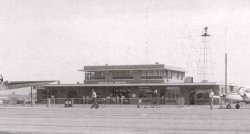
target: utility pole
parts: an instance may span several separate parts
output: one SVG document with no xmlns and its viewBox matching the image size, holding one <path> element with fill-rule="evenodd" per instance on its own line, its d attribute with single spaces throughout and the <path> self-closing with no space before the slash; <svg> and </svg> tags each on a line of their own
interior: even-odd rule
<svg viewBox="0 0 250 134">
<path fill-rule="evenodd" d="M 227 92 L 227 53 L 225 53 L 225 95 Z"/>
</svg>

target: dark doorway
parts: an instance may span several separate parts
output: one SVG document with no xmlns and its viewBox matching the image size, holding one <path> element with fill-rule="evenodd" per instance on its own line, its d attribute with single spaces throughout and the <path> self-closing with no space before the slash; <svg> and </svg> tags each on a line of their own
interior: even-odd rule
<svg viewBox="0 0 250 134">
<path fill-rule="evenodd" d="M 189 89 L 189 97 L 190 103 L 188 104 L 193 105 L 195 104 L 195 94 L 196 94 L 194 89 Z"/>
<path fill-rule="evenodd" d="M 78 96 L 77 92 L 74 90 L 70 90 L 68 93 L 67 98 L 77 98 Z"/>
</svg>

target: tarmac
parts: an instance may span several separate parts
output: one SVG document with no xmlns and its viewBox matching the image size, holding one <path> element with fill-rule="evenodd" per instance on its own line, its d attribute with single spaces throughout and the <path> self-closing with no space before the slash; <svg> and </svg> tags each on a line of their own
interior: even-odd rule
<svg viewBox="0 0 250 134">
<path fill-rule="evenodd" d="M 17 105 L 15 106 L 0 106 L 0 134 L 42 134 L 57 134 L 61 133 L 70 134 L 143 134 L 167 134 L 171 133 L 190 134 L 214 134 L 219 133 L 221 134 L 250 133 L 250 106 L 245 105 L 240 108 L 242 109 L 220 109 L 218 105 L 211 111 L 208 105 L 196 106 L 184 106 L 180 107 L 173 105 L 162 105 L 154 107 L 144 105 L 139 108 L 135 105 L 101 105 L 99 109 L 90 109 L 90 105 L 74 105 L 74 107 L 65 108 L 63 105 L 51 105 L 50 107 L 46 107 L 46 105 L 36 105 L 30 108 L 30 105 L 22 106 Z"/>
</svg>

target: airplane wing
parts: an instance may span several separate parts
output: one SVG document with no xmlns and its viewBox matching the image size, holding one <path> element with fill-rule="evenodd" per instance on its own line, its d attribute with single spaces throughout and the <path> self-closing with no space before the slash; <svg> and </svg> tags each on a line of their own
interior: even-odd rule
<svg viewBox="0 0 250 134">
<path fill-rule="evenodd" d="M 55 81 L 51 80 L 52 81 L 6 81 L 1 84 L 0 82 L 0 89 L 3 90 L 12 89 L 21 88 L 35 86 L 47 84 L 57 82 L 59 81 Z"/>
</svg>

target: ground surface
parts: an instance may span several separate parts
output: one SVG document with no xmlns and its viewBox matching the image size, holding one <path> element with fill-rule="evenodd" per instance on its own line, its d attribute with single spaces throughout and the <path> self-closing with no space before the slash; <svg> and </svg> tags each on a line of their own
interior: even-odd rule
<svg viewBox="0 0 250 134">
<path fill-rule="evenodd" d="M 34 107 L 10 106 L 5 107 L 0 105 L 0 133 L 16 133 L 14 134 L 23 133 L 75 133 L 98 134 L 161 134 L 170 133 L 207 134 L 218 133 L 222 134 L 237 133 L 250 133 L 250 107 L 245 106 L 240 109 L 218 109 L 210 110 L 208 106 L 186 106 L 182 108 L 179 108 L 175 106 L 160 106 L 160 108 L 146 108 L 142 107 L 137 109 L 135 105 L 131 106 L 102 106 L 98 109 L 90 109 L 88 105 L 82 105 L 71 108 L 65 108 L 62 106 L 41 107 L 37 106 Z"/>
</svg>

